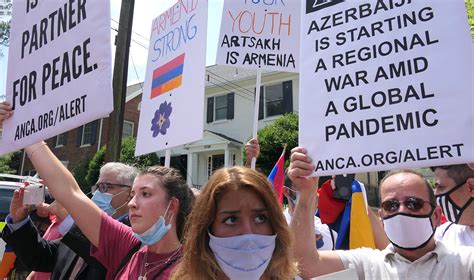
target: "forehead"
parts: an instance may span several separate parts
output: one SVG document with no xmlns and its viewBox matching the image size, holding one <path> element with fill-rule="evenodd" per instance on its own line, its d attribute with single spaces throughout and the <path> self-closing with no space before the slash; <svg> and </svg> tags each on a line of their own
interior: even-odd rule
<svg viewBox="0 0 474 280">
<path fill-rule="evenodd" d="M 217 203 L 217 210 L 232 209 L 236 210 L 246 208 L 264 208 L 264 202 L 260 198 L 256 192 L 256 191 L 246 188 L 240 188 L 228 190 L 224 193 Z"/>
<path fill-rule="evenodd" d="M 449 183 L 454 183 L 454 179 L 448 176 L 448 170 L 439 168 L 438 168 L 434 171 L 434 175 L 436 182 L 445 185 Z"/>
<path fill-rule="evenodd" d="M 110 171 L 106 171 L 101 174 L 100 175 L 98 181 L 99 182 L 103 182 L 114 183 L 118 181 L 118 178 L 116 172 L 109 170 Z"/>
<path fill-rule="evenodd" d="M 416 197 L 421 198 L 425 200 L 429 199 L 428 191 L 426 189 L 426 185 L 424 180 L 415 174 L 402 172 L 404 173 L 398 173 L 386 178 L 382 185 L 380 186 L 381 198 L 382 200 L 391 199 L 402 199 L 406 197 Z"/>
<path fill-rule="evenodd" d="M 138 190 L 146 187 L 155 190 L 164 192 L 164 189 L 160 180 L 155 176 L 150 174 L 146 174 L 144 175 L 140 175 L 135 178 L 132 188 L 132 191 L 138 191 Z"/>
</svg>

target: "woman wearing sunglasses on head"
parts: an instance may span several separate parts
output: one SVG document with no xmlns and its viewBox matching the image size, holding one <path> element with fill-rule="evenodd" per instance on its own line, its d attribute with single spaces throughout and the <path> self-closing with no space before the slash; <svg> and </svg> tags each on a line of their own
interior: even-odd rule
<svg viewBox="0 0 474 280">
<path fill-rule="evenodd" d="M 292 238 L 289 229 L 271 186 L 264 175 L 250 169 L 242 167 L 222 168 L 213 174 L 198 198 L 192 211 L 188 222 L 184 245 L 186 249 L 182 261 L 173 273 L 172 279 L 244 279 L 248 280 L 267 279 L 291 279 L 297 274 L 296 265 L 292 257 Z"/>
<path fill-rule="evenodd" d="M 54 196 L 68 211 L 78 226 L 92 243 L 92 255 L 108 269 L 106 279 L 168 279 L 173 268 L 179 261 L 183 252 L 181 241 L 183 236 L 186 218 L 192 206 L 193 194 L 177 170 L 158 166 L 150 167 L 139 173 L 134 181 L 131 192 L 132 198 L 128 204 L 131 228 L 124 225 L 112 218 L 103 211 L 81 191 L 73 176 L 61 163 L 50 150 L 45 143 L 41 142 L 30 146 L 25 149 L 33 164 Z M 99 192 L 110 187 L 104 184 L 98 184 Z"/>
</svg>

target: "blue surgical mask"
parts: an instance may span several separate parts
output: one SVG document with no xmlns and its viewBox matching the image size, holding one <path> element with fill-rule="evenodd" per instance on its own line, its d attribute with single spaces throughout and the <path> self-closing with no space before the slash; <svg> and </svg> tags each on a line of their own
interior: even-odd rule
<svg viewBox="0 0 474 280">
<path fill-rule="evenodd" d="M 94 193 L 93 197 L 91 199 L 99 208 L 105 212 L 110 216 L 112 216 L 116 213 L 118 208 L 119 209 L 121 208 L 125 205 L 129 202 L 126 202 L 121 206 L 116 209 L 112 208 L 111 202 L 114 196 L 121 194 L 123 191 L 115 195 L 114 195 L 107 193 L 103 193 L 98 190 L 97 189 Z"/>
<path fill-rule="evenodd" d="M 140 234 L 133 232 L 134 237 L 144 244 L 149 245 L 150 245 L 154 244 L 158 242 L 167 234 L 171 227 L 171 224 L 166 224 L 164 216 L 167 214 L 171 201 L 168 205 L 164 215 L 160 216 L 160 217 L 157 222 L 156 222 L 147 230 L 144 233 Z"/>
<path fill-rule="evenodd" d="M 257 280 L 263 275 L 270 262 L 275 246 L 276 235 L 265 235 L 249 234 L 224 238 L 220 238 L 208 233 L 210 238 L 209 245 L 222 271 L 232 280 L 240 279 Z"/>
</svg>

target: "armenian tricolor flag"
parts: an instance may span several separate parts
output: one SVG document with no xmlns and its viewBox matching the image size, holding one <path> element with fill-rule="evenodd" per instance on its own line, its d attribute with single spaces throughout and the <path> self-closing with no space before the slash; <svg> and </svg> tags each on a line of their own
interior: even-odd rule
<svg viewBox="0 0 474 280">
<path fill-rule="evenodd" d="M 14 266 L 14 261 L 15 263 L 16 256 L 13 252 L 10 246 L 6 245 L 5 249 L 4 254 L 1 258 L 0 265 L 0 278 L 3 279 L 7 276 L 10 271 Z M 0 230 L 1 232 L 6 225 L 6 223 L 5 222 L 0 222 Z"/>
<path fill-rule="evenodd" d="M 327 224 L 332 229 L 339 232 L 335 244 L 335 249 L 352 249 L 364 247 L 375 248 L 375 241 L 369 216 L 367 211 L 373 211 L 368 209 L 366 204 L 365 189 L 364 185 L 356 180 L 352 181 L 352 196 L 347 202 L 332 197 L 332 190 L 330 186 L 330 179 L 323 184 L 323 186 L 318 190 L 319 196 L 318 215 L 320 216 L 323 223 Z"/>
<path fill-rule="evenodd" d="M 184 64 L 185 54 L 183 53 L 165 64 L 157 68 L 153 72 L 153 77 L 151 89 L 151 93 L 150 100 L 169 91 L 177 88 L 182 85 L 182 80 Z"/>
<path fill-rule="evenodd" d="M 283 151 L 281 155 L 268 177 L 268 179 L 271 183 L 277 196 L 280 205 L 282 205 L 283 199 L 283 189 L 285 173 L 284 168 L 284 158 L 286 147 L 286 143 L 283 150 Z"/>
</svg>

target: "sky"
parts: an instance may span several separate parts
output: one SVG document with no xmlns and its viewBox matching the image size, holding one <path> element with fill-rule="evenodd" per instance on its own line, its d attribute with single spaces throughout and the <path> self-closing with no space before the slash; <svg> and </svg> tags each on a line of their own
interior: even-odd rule
<svg viewBox="0 0 474 280">
<path fill-rule="evenodd" d="M 129 60 L 128 85 L 134 84 L 138 82 L 143 82 L 145 75 L 149 41 L 152 20 L 176 2 L 176 0 L 157 0 L 153 1 L 149 0 L 135 0 L 134 17 L 132 31 L 132 39 Z M 211 65 L 215 64 L 215 58 L 220 27 L 220 22 L 223 4 L 223 0 L 208 0 L 209 9 L 208 36 L 207 44 L 206 65 Z M 0 58 L 0 97 L 5 91 L 8 56 L 8 49 L 4 48 L 2 50 L 4 56 Z M 120 14 L 121 0 L 111 0 L 111 23 L 112 29 L 117 29 Z M 111 29 L 112 42 L 114 42 L 114 38 L 117 32 Z M 115 49 L 112 45 L 112 65 L 114 62 Z M 156 2 L 153 6 L 152 2 Z"/>
</svg>

